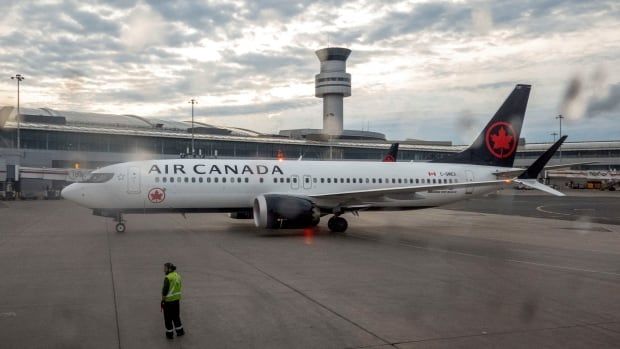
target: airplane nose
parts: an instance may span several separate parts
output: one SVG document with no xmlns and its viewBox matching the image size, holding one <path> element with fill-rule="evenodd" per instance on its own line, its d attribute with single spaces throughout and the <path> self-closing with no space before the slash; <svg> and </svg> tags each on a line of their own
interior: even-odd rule
<svg viewBox="0 0 620 349">
<path fill-rule="evenodd" d="M 61 192 L 61 196 L 65 199 L 76 202 L 78 198 L 79 194 L 79 191 L 76 184 L 74 183 L 75 184 L 71 184 L 63 189 Z"/>
</svg>

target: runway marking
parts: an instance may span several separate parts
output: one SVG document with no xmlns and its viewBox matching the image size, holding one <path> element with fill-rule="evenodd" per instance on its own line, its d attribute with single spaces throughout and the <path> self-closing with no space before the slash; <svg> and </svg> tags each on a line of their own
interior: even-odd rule
<svg viewBox="0 0 620 349">
<path fill-rule="evenodd" d="M 545 206 L 546 205 L 544 205 L 536 207 L 536 210 L 540 212 L 551 214 L 555 214 L 567 216 L 571 216 L 571 214 L 564 213 L 551 211 L 545 210 L 541 208 Z"/>
<path fill-rule="evenodd" d="M 242 258 L 223 247 L 217 246 L 223 251 L 231 256 L 253 268 L 262 274 L 282 285 L 325 310 L 339 318 L 349 323 L 379 340 L 383 342 L 384 344 L 373 346 L 380 346 L 384 345 L 395 346 L 388 341 L 354 321 L 334 310 L 310 296 L 304 292 L 283 281 L 250 262 Z"/>
<path fill-rule="evenodd" d="M 570 271 L 600 274 L 620 277 L 620 273 L 572 267 L 541 263 L 512 259 L 501 259 L 490 256 L 457 251 L 431 247 L 427 247 L 404 242 L 403 241 L 395 243 L 397 244 L 428 251 L 454 254 L 472 257 L 481 258 L 500 260 L 500 261 L 509 262 L 532 265 L 555 269 Z M 385 243 L 390 243 L 380 240 L 354 234 L 346 234 L 356 238 Z"/>
<path fill-rule="evenodd" d="M 461 339 L 485 336 L 495 336 L 515 334 L 524 333 L 546 331 L 566 329 L 577 328 L 587 328 L 591 326 L 610 331 L 615 332 L 617 331 L 611 330 L 604 327 L 600 327 L 601 325 L 618 323 L 615 321 L 607 321 L 605 322 L 588 323 L 569 325 L 561 326 L 526 329 L 521 329 L 504 331 L 492 332 L 484 331 L 479 334 L 475 334 L 456 336 L 437 337 L 420 339 L 418 340 L 404 341 L 393 343 L 393 345 L 398 345 L 411 343 L 428 342 L 447 340 Z"/>
<path fill-rule="evenodd" d="M 115 313 L 115 318 L 117 334 L 118 348 L 121 349 L 121 341 L 119 321 L 118 310 L 117 295 L 115 287 L 115 282 L 113 269 L 112 256 L 110 241 L 110 231 L 107 219 L 106 221 L 106 236 L 108 248 L 109 265 L 109 269 L 111 277 L 113 296 L 114 309 Z"/>
</svg>

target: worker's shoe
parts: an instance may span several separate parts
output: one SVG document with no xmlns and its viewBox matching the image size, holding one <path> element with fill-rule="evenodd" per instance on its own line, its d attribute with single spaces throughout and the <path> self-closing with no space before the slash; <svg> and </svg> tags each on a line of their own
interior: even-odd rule
<svg viewBox="0 0 620 349">
<path fill-rule="evenodd" d="M 184 335 L 185 333 L 183 328 L 178 328 L 180 329 L 176 329 L 176 335 L 179 337 Z"/>
<path fill-rule="evenodd" d="M 166 338 L 168 339 L 172 339 L 174 338 L 174 334 L 173 331 L 166 331 Z"/>
</svg>

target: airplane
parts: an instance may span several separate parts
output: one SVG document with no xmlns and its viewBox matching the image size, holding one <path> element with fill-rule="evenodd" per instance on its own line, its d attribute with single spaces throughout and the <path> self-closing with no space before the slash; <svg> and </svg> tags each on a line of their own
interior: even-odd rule
<svg viewBox="0 0 620 349">
<path fill-rule="evenodd" d="M 86 181 L 71 184 L 60 192 L 64 198 L 91 209 L 94 215 L 112 218 L 117 222 L 116 231 L 120 233 L 126 230 L 123 215 L 143 213 L 201 213 L 218 212 L 229 213 L 231 218 L 253 219 L 256 227 L 267 229 L 291 229 L 316 226 L 322 217 L 329 215 L 328 227 L 331 232 L 345 232 L 349 223 L 341 216 L 347 213 L 358 215 L 360 211 L 403 210 L 415 210 L 440 206 L 492 192 L 504 186 L 516 183 L 559 196 L 564 194 L 537 181 L 538 175 L 566 138 L 562 137 L 528 168 L 514 168 L 513 164 L 531 87 L 530 85 L 518 84 L 472 144 L 462 152 L 448 155 L 441 159 L 425 162 L 306 161 L 287 160 L 185 159 L 149 160 L 115 164 L 95 170 Z"/>
<path fill-rule="evenodd" d="M 387 153 L 382 160 L 382 162 L 396 162 L 398 152 L 399 144 L 400 143 L 393 143 Z"/>
</svg>

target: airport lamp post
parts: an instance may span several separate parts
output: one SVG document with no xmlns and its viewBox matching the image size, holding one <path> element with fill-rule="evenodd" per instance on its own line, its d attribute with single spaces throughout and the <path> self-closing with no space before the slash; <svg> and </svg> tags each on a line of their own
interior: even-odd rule
<svg viewBox="0 0 620 349">
<path fill-rule="evenodd" d="M 17 147 L 18 153 L 21 149 L 20 132 L 20 82 L 24 80 L 25 78 L 20 74 L 16 74 L 15 76 L 11 76 L 11 79 L 17 81 L 17 113 L 16 117 L 17 123 Z"/>
<path fill-rule="evenodd" d="M 192 105 L 191 110 L 191 118 L 192 116 L 191 122 L 192 132 L 191 149 L 192 157 L 195 157 L 195 150 L 194 131 L 194 105 L 198 103 L 195 99 L 191 99 L 188 103 L 189 103 Z"/>
<path fill-rule="evenodd" d="M 561 139 L 562 135 L 562 119 L 564 119 L 564 118 L 561 114 L 555 118 L 559 120 L 559 136 Z M 562 161 L 562 150 L 560 145 L 559 152 L 559 158 L 560 164 Z"/>
<path fill-rule="evenodd" d="M 551 132 L 553 133 L 549 134 L 553 136 L 553 142 L 554 144 L 556 140 L 556 136 L 559 134 L 555 132 Z"/>
</svg>

